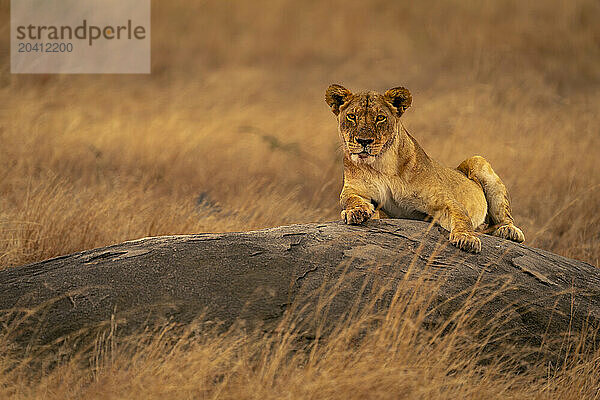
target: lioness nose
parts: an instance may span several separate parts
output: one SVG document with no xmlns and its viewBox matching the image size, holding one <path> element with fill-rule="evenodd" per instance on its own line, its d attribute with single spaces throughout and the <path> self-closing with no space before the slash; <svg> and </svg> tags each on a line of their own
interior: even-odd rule
<svg viewBox="0 0 600 400">
<path fill-rule="evenodd" d="M 357 138 L 356 141 L 356 142 L 364 147 L 372 143 L 373 143 L 374 139 L 361 139 Z"/>
</svg>

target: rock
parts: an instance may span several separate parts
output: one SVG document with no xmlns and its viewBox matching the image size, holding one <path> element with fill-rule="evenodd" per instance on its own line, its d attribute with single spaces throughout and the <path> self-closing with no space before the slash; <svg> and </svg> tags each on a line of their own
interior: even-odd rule
<svg viewBox="0 0 600 400">
<path fill-rule="evenodd" d="M 170 236 L 141 239 L 0 271 L 0 309 L 3 313 L 1 329 L 20 342 L 39 344 L 59 343 L 61 338 L 105 326 L 114 318 L 123 330 L 140 329 L 159 320 L 187 324 L 201 316 L 206 321 L 220 322 L 225 329 L 235 323 L 271 329 L 278 323 L 295 298 L 313 310 L 318 296 L 314 294 L 323 285 L 333 285 L 345 273 L 345 277 L 321 322 L 330 327 L 360 299 L 364 304 L 377 281 L 388 286 L 377 306 L 385 307 L 395 290 L 408 282 L 438 282 L 429 323 L 436 324 L 445 321 L 468 301 L 477 318 L 485 322 L 506 314 L 505 328 L 514 333 L 507 336 L 537 346 L 567 334 L 574 336 L 582 329 L 600 326 L 600 269 L 588 264 L 490 236 L 482 235 L 482 252 L 476 255 L 463 252 L 447 243 L 448 232 L 424 222 L 408 220 L 375 220 L 361 226 L 349 226 L 339 222 L 287 226 L 251 232 Z M 369 281 L 366 296 L 360 293 L 365 278 Z"/>
</svg>

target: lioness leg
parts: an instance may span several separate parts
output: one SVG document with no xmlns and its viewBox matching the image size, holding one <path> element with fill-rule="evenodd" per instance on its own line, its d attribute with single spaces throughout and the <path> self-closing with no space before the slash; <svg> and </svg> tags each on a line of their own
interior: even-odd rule
<svg viewBox="0 0 600 400">
<path fill-rule="evenodd" d="M 371 219 L 389 219 L 390 217 L 382 210 L 380 208 L 376 208 L 374 213 Z"/>
<path fill-rule="evenodd" d="M 450 232 L 449 240 L 452 244 L 461 249 L 468 252 L 479 253 L 481 250 L 481 240 L 475 236 L 471 220 L 467 215 L 466 210 L 457 203 L 446 199 L 446 201 L 436 204 L 430 213 L 438 222 L 442 227 Z"/>
<path fill-rule="evenodd" d="M 426 213 L 443 228 L 450 232 L 449 239 L 450 243 L 464 251 L 475 253 L 481 252 L 481 242 L 474 231 L 473 224 L 464 206 L 453 199 L 454 198 L 441 196 L 430 199 L 433 200 L 426 205 Z"/>
<path fill-rule="evenodd" d="M 494 229 L 492 233 L 497 236 L 517 242 L 524 242 L 524 234 L 519 228 L 514 225 L 514 220 L 511 214 L 511 209 L 507 189 L 497 174 L 496 174 L 487 160 L 480 156 L 474 156 L 467 159 L 460 164 L 457 169 L 463 173 L 469 178 L 479 183 L 483 189 L 488 205 L 488 215 L 490 222 Z"/>
<path fill-rule="evenodd" d="M 340 201 L 344 209 L 341 213 L 341 218 L 348 224 L 359 224 L 371 218 L 375 212 L 375 208 L 371 202 L 364 198 L 357 195 L 348 195 L 347 197 L 343 191 Z"/>
</svg>

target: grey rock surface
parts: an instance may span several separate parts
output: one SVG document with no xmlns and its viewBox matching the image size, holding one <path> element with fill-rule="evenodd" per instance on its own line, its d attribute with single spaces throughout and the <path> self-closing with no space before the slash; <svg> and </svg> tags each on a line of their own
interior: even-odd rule
<svg viewBox="0 0 600 400">
<path fill-rule="evenodd" d="M 407 220 L 375 220 L 361 226 L 349 226 L 339 222 L 287 226 L 251 232 L 171 236 L 142 239 L 59 257 L 41 262 L 0 271 L 0 329 L 12 329 L 16 339 L 41 344 L 48 344 L 79 331 L 96 327 L 116 316 L 123 329 L 140 329 L 159 318 L 186 324 L 201 316 L 206 320 L 220 321 L 225 328 L 238 321 L 261 325 L 266 329 L 279 321 L 299 293 L 311 294 L 323 285 L 337 280 L 344 269 L 351 276 L 332 301 L 325 325 L 341 317 L 357 301 L 364 279 L 376 276 L 389 283 L 388 297 L 410 270 L 411 280 L 427 275 L 427 280 L 443 282 L 436 294 L 435 320 L 443 320 L 461 306 L 461 293 L 468 292 L 475 286 L 495 288 L 508 284 L 510 289 L 501 292 L 476 311 L 483 320 L 494 318 L 503 313 L 510 316 L 508 326 L 518 336 L 536 345 L 550 335 L 572 334 L 587 326 L 598 327 L 600 319 L 600 269 L 588 264 L 494 237 L 482 235 L 482 253 L 466 254 L 447 243 L 447 232 L 423 222 Z M 316 295 L 305 295 L 303 302 L 316 302 Z"/>
</svg>

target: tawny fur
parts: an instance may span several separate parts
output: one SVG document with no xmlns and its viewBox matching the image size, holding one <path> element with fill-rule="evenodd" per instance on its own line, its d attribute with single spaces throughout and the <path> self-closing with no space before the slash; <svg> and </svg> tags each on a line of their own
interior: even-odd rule
<svg viewBox="0 0 600 400">
<path fill-rule="evenodd" d="M 340 199 L 343 209 L 341 216 L 349 224 L 359 224 L 371 218 L 378 217 L 379 211 L 392 218 L 432 219 L 450 232 L 449 242 L 466 251 L 477 252 L 481 251 L 481 243 L 474 230 L 485 222 L 489 223 L 495 235 L 518 242 L 524 241 L 524 234 L 514 224 L 506 187 L 484 157 L 474 156 L 464 161 L 455 169 L 445 167 L 429 157 L 402 125 L 400 118 L 413 101 L 408 89 L 399 87 L 388 90 L 383 95 L 375 92 L 365 92 L 354 94 L 340 85 L 331 85 L 326 92 L 326 101 L 337 118 L 340 136 L 344 144 L 344 183 Z"/>
</svg>

